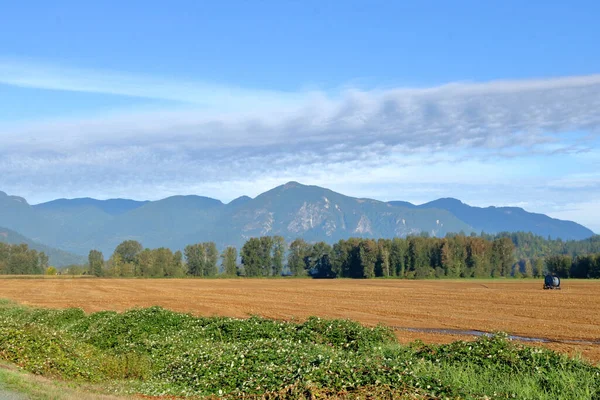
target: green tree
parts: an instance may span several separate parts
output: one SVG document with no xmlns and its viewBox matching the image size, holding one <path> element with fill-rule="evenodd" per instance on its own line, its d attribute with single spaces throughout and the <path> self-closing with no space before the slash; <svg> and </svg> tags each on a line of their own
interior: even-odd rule
<svg viewBox="0 0 600 400">
<path fill-rule="evenodd" d="M 261 260 L 260 267 L 260 275 L 265 276 L 270 276 L 273 271 L 273 260 L 272 255 L 274 242 L 272 237 L 268 236 L 261 236 L 260 239 L 260 256 Z"/>
<path fill-rule="evenodd" d="M 548 272 L 555 274 L 562 278 L 569 278 L 570 272 L 572 265 L 572 257 L 567 255 L 554 255 L 546 258 L 546 265 Z"/>
<path fill-rule="evenodd" d="M 125 263 L 122 258 L 120 253 L 115 252 L 109 260 L 106 266 L 106 272 L 102 274 L 113 277 L 117 277 L 121 276 L 121 269 L 124 263 Z"/>
<path fill-rule="evenodd" d="M 309 263 L 308 263 L 311 275 L 317 278 L 333 278 L 337 276 L 333 270 L 331 259 L 332 247 L 328 244 L 324 242 L 319 242 L 311 246 L 308 257 Z"/>
<path fill-rule="evenodd" d="M 128 240 L 119 244 L 116 248 L 113 254 L 118 254 L 123 262 L 135 264 L 137 255 L 143 250 L 142 244 L 137 241 L 133 240 Z"/>
<path fill-rule="evenodd" d="M 427 244 L 429 239 L 421 236 L 419 237 L 412 237 L 408 239 L 409 244 L 408 248 L 409 268 L 410 277 L 415 278 L 426 278 L 433 275 L 433 271 L 431 267 L 429 253 Z"/>
<path fill-rule="evenodd" d="M 509 276 L 514 262 L 515 255 L 514 253 L 515 247 L 511 239 L 506 237 L 502 237 L 494 240 L 492 244 L 492 276 Z"/>
<path fill-rule="evenodd" d="M 44 252 L 40 252 L 38 256 L 39 256 L 39 266 L 42 271 L 46 271 L 49 267 L 49 258 Z"/>
<path fill-rule="evenodd" d="M 137 257 L 138 262 L 137 263 L 136 276 L 148 277 L 152 276 L 154 265 L 154 252 L 149 249 L 145 249 L 139 253 Z"/>
<path fill-rule="evenodd" d="M 217 264 L 219 256 L 219 253 L 216 246 L 215 242 L 205 242 L 203 244 L 205 257 L 203 265 L 203 276 L 216 276 L 218 272 L 218 268 Z"/>
<path fill-rule="evenodd" d="M 359 246 L 359 254 L 360 262 L 362 270 L 362 277 L 366 278 L 370 278 L 375 277 L 375 265 L 377 261 L 378 253 L 378 246 L 374 240 L 367 239 L 362 241 Z"/>
<path fill-rule="evenodd" d="M 382 239 L 377 241 L 378 247 L 378 257 L 375 269 L 375 275 L 381 277 L 386 277 L 391 275 L 390 260 L 390 255 L 391 241 Z"/>
<path fill-rule="evenodd" d="M 530 278 L 534 276 L 533 263 L 532 265 L 531 260 L 527 259 L 524 264 L 523 271 L 523 276 L 526 278 Z"/>
<path fill-rule="evenodd" d="M 285 253 L 286 249 L 285 248 L 285 239 L 280 236 L 273 236 L 273 243 L 272 264 L 273 270 L 272 272 L 274 276 L 281 276 L 283 269 Z"/>
<path fill-rule="evenodd" d="M 238 274 L 237 265 L 237 260 L 238 254 L 236 248 L 232 246 L 229 246 L 223 250 L 221 257 L 223 270 L 225 275 L 230 276 L 234 276 Z"/>
<path fill-rule="evenodd" d="M 406 240 L 398 238 L 394 238 L 391 242 L 390 251 L 390 266 L 392 275 L 404 278 L 406 270 L 406 260 L 407 256 L 408 244 Z"/>
<path fill-rule="evenodd" d="M 178 250 L 173 254 L 171 263 L 165 272 L 166 276 L 177 277 L 181 277 L 185 275 L 185 272 L 183 266 L 183 256 L 182 252 Z"/>
<path fill-rule="evenodd" d="M 153 265 L 151 272 L 151 277 L 157 277 L 174 276 L 175 272 L 173 269 L 173 254 L 171 250 L 167 248 L 161 247 L 163 248 L 153 249 L 154 256 Z"/>
<path fill-rule="evenodd" d="M 263 248 L 260 238 L 253 237 L 246 241 L 241 251 L 241 258 L 245 275 L 250 277 L 254 277 L 262 275 L 263 270 L 262 266 L 264 265 Z"/>
<path fill-rule="evenodd" d="M 102 252 L 95 250 L 91 250 L 88 256 L 89 274 L 95 276 L 102 276 L 103 269 L 104 265 L 104 258 Z"/>
<path fill-rule="evenodd" d="M 544 260 L 541 258 L 537 258 L 534 260 L 533 267 L 533 275 L 535 278 L 539 278 L 543 276 L 544 270 Z"/>
<path fill-rule="evenodd" d="M 287 263 L 291 274 L 294 276 L 302 276 L 306 274 L 307 266 L 307 258 L 309 254 L 309 244 L 300 238 L 295 240 L 290 244 Z"/>
<path fill-rule="evenodd" d="M 204 273 L 205 251 L 203 244 L 195 244 L 193 245 L 188 245 L 184 250 L 187 266 L 187 271 L 188 275 L 196 276 L 200 276 Z"/>
</svg>

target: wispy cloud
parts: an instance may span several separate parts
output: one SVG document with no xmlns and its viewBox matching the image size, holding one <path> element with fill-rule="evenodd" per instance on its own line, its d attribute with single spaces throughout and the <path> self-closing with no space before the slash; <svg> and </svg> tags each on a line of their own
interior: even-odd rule
<svg viewBox="0 0 600 400">
<path fill-rule="evenodd" d="M 536 196 L 548 195 L 568 185 L 569 176 L 554 177 L 537 174 L 533 163 L 528 171 L 521 171 L 518 165 L 535 157 L 582 157 L 588 163 L 599 161 L 593 150 L 600 132 L 600 75 L 565 77 L 551 79 L 450 84 L 432 88 L 397 88 L 286 93 L 266 90 L 253 90 L 127 74 L 38 65 L 0 59 L 0 83 L 57 90 L 94 92 L 172 100 L 185 105 L 153 112 L 126 112 L 93 118 L 0 125 L 0 172 L 2 188 L 29 195 L 23 183 L 61 196 L 102 194 L 155 198 L 174 193 L 194 192 L 227 198 L 236 194 L 253 193 L 290 179 L 329 186 L 362 196 L 377 192 L 380 198 L 415 199 L 439 182 L 462 186 L 474 198 L 492 205 L 499 196 L 492 192 L 512 187 L 532 205 Z M 596 176 L 584 178 L 579 184 L 592 188 L 598 181 Z M 504 203 L 519 203 L 516 197 L 504 197 Z M 398 187 L 413 188 L 404 197 Z"/>
<path fill-rule="evenodd" d="M 168 78 L 129 73 L 125 73 L 108 70 L 85 69 L 27 60 L 0 58 L 0 83 L 27 88 L 106 94 L 164 100 L 222 110 L 251 109 L 257 105 L 270 106 L 296 103 L 300 94 L 271 90 L 251 90 L 231 86 L 214 84 L 170 77 Z"/>
</svg>

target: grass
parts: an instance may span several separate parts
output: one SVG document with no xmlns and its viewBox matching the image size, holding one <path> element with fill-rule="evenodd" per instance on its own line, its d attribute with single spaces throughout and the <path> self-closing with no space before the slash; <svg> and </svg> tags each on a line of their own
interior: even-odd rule
<svg viewBox="0 0 600 400">
<path fill-rule="evenodd" d="M 118 313 L 106 311 L 88 314 L 79 309 L 54 310 L 24 307 L 3 300 L 0 304 L 0 359 L 32 374 L 49 378 L 60 388 L 70 384 L 77 393 L 84 388 L 100 388 L 108 393 L 160 396 L 240 398 L 445 398 L 600 399 L 600 368 L 584 361 L 545 349 L 528 347 L 513 343 L 501 334 L 471 342 L 459 342 L 443 345 L 428 345 L 418 342 L 408 346 L 398 344 L 391 330 L 382 326 L 369 328 L 352 321 L 311 318 L 301 323 L 275 321 L 256 317 L 241 319 L 214 317 L 197 317 L 154 307 Z M 19 371 L 3 372 L 0 381 L 11 381 L 17 389 L 33 390 L 34 384 Z"/>
<path fill-rule="evenodd" d="M 10 364 L 0 362 L 0 394 L 2 394 L 2 390 L 14 393 L 17 399 L 25 398 L 29 400 L 76 400 L 84 398 L 91 400 L 117 400 L 124 399 L 124 397 L 105 394 L 101 392 L 107 388 L 93 386 L 88 384 L 75 383 L 49 379 L 23 371 Z"/>
</svg>

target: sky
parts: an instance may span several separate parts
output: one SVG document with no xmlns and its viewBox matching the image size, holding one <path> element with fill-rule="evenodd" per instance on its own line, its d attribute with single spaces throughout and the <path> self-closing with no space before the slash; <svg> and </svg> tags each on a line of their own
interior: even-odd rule
<svg viewBox="0 0 600 400">
<path fill-rule="evenodd" d="M 53 199 L 74 197 L 158 199 L 177 194 L 197 194 L 229 201 L 241 195 L 255 196 L 287 181 L 323 186 L 350 196 L 423 203 L 442 197 L 454 197 L 474 206 L 516 206 L 558 218 L 574 220 L 600 233 L 600 55 L 598 51 L 600 3 L 596 1 L 306 1 L 101 1 L 4 1 L 0 15 L 0 191 L 24 197 L 33 204 Z"/>
</svg>

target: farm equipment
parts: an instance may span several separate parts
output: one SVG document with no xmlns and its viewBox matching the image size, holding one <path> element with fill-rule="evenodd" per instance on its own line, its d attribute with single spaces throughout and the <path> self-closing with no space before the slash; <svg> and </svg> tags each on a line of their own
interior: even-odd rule
<svg viewBox="0 0 600 400">
<path fill-rule="evenodd" d="M 549 289 L 554 290 L 554 289 L 558 290 L 562 289 L 560 287 L 560 278 L 554 275 L 549 274 L 545 276 L 543 289 L 545 290 Z"/>
</svg>

